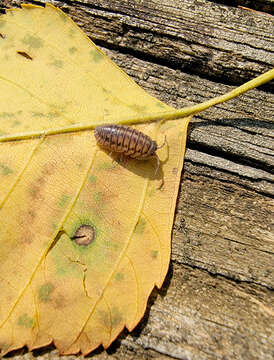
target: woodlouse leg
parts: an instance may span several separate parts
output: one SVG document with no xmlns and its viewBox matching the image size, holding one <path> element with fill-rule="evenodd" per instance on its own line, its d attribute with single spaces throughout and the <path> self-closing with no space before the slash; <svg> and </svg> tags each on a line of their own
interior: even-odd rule
<svg viewBox="0 0 274 360">
<path fill-rule="evenodd" d="M 118 165 L 119 164 L 126 164 L 129 158 L 122 153 L 118 153 L 117 157 L 115 158 L 117 159 L 113 159 L 113 162 L 116 161 Z"/>
<path fill-rule="evenodd" d="M 153 157 L 156 158 L 157 164 L 156 170 L 155 170 L 154 174 L 154 178 L 155 178 L 157 174 L 160 167 L 160 160 L 158 156 L 156 155 Z"/>
<path fill-rule="evenodd" d="M 113 168 L 115 168 L 119 165 L 120 161 L 120 156 L 118 155 L 119 156 L 112 156 L 113 152 L 111 152 L 110 151 L 109 156 L 112 157 L 112 163 L 113 165 L 114 163 Z M 114 154 L 116 155 L 116 153 Z"/>
<path fill-rule="evenodd" d="M 157 166 L 155 171 L 154 174 L 154 178 L 156 178 L 156 176 L 159 170 L 161 162 L 160 161 L 159 157 L 156 155 L 153 157 L 156 158 L 157 162 Z M 164 183 L 164 174 L 163 174 L 161 183 L 157 189 L 159 190 L 163 187 Z"/>
<path fill-rule="evenodd" d="M 164 141 L 162 145 L 158 146 L 157 145 L 157 150 L 161 148 L 165 145 L 167 144 L 167 136 L 165 135 Z"/>
<path fill-rule="evenodd" d="M 118 157 L 115 157 L 111 155 L 113 154 L 117 154 L 111 151 L 109 154 L 110 157 L 112 157 L 112 163 L 113 163 L 117 162 L 116 163 L 114 166 L 114 168 L 120 163 L 119 156 L 118 154 Z"/>
<path fill-rule="evenodd" d="M 117 162 L 118 165 L 119 161 L 117 160 L 118 159 L 112 156 L 113 152 L 111 151 L 109 154 L 110 157 L 112 157 L 112 163 Z"/>
</svg>

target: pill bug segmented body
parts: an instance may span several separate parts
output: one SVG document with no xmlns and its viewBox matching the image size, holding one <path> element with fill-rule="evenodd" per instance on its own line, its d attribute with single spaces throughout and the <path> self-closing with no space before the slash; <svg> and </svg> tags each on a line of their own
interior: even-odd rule
<svg viewBox="0 0 274 360">
<path fill-rule="evenodd" d="M 133 158 L 144 159 L 154 156 L 157 149 L 157 143 L 148 136 L 130 127 L 118 125 L 104 125 L 96 127 L 95 132 L 95 137 L 98 144 L 105 148 L 114 152 L 122 153 L 126 156 Z"/>
<path fill-rule="evenodd" d="M 122 153 L 126 156 L 140 160 L 145 160 L 154 157 L 157 159 L 157 168 L 155 174 L 157 173 L 160 165 L 160 161 L 156 153 L 156 152 L 160 147 L 164 146 L 165 142 L 162 146 L 158 147 L 156 142 L 152 140 L 149 136 L 128 126 L 116 125 L 104 125 L 95 127 L 95 137 L 98 144 L 103 147 L 113 152 Z"/>
</svg>

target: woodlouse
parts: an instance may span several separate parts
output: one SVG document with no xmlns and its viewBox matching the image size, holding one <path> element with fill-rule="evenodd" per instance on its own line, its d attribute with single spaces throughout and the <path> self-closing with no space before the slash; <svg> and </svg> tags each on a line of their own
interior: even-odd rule
<svg viewBox="0 0 274 360">
<path fill-rule="evenodd" d="M 121 153 L 126 156 L 139 160 L 145 160 L 154 157 L 157 161 L 157 167 L 155 173 L 156 176 L 160 166 L 160 161 L 156 153 L 157 150 L 165 145 L 166 141 L 166 137 L 164 143 L 160 146 L 147 135 L 130 127 L 121 125 L 102 125 L 95 128 L 95 137 L 98 144 L 103 147 L 113 152 Z"/>
</svg>

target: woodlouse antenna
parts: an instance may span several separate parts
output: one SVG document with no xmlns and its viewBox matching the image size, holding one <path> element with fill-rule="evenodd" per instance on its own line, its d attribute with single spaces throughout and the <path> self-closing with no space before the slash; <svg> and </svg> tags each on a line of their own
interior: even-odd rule
<svg viewBox="0 0 274 360">
<path fill-rule="evenodd" d="M 164 141 L 162 145 L 158 146 L 157 145 L 157 150 L 161 148 L 165 145 L 166 145 L 167 141 L 166 142 L 167 136 L 165 135 Z"/>
</svg>

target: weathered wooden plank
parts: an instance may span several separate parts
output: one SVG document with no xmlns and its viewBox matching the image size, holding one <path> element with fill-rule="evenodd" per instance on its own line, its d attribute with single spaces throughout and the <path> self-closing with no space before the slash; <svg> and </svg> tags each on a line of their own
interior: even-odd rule
<svg viewBox="0 0 274 360">
<path fill-rule="evenodd" d="M 272 0 L 226 0 L 222 0 L 221 2 L 230 6 L 238 6 L 247 7 L 247 10 L 251 11 L 255 10 L 265 12 L 270 14 L 274 14 L 274 1 Z"/>
<path fill-rule="evenodd" d="M 206 269 L 213 274 L 221 274 L 233 279 L 264 285 L 273 289 L 274 280 L 273 271 L 273 234 L 270 229 L 273 207 L 273 202 L 261 195 L 255 194 L 228 181 L 222 183 L 208 176 L 191 172 L 196 165 L 186 163 L 185 179 L 182 185 L 181 197 L 178 204 L 173 245 L 174 259 L 179 262 Z M 256 201 L 256 206 L 252 205 Z"/>
<path fill-rule="evenodd" d="M 206 273 L 199 270 L 191 270 L 174 262 L 172 268 L 173 272 L 167 295 L 157 297 L 157 304 L 151 308 L 148 324 L 136 342 L 145 348 L 152 349 L 176 359 L 261 359 L 271 359 L 271 343 L 273 336 L 269 319 L 273 314 L 269 297 L 270 293 L 255 287 L 249 289 L 247 286 L 237 284 L 223 279 L 213 278 Z M 266 357 L 261 357 L 262 352 Z M 165 294 L 165 287 L 162 293 Z"/>
<path fill-rule="evenodd" d="M 164 286 L 157 296 L 157 291 L 153 291 L 148 309 L 143 321 L 132 334 L 123 333 L 106 353 L 101 348 L 92 354 L 94 359 L 273 359 L 273 266 L 274 253 L 272 221 L 273 215 L 273 121 L 274 99 L 272 94 L 262 90 L 255 90 L 242 97 L 199 114 L 191 126 L 188 139 L 188 148 L 174 226 L 171 266 Z M 73 2 L 50 1 L 55 4 L 62 5 L 97 43 L 104 45 L 107 54 L 145 89 L 162 100 L 176 107 L 198 103 L 227 91 L 232 88 L 224 83 L 237 83 L 269 68 L 273 61 L 273 47 L 272 20 L 268 16 L 238 9 L 203 0 L 128 1 L 89 0 Z M 41 357 L 57 359 L 56 350 L 48 351 Z M 12 6 L 20 1 L 3 0 L 5 4 Z M 19 357 L 32 358 L 30 354 Z M 38 350 L 34 356 L 42 354 Z"/>
</svg>

